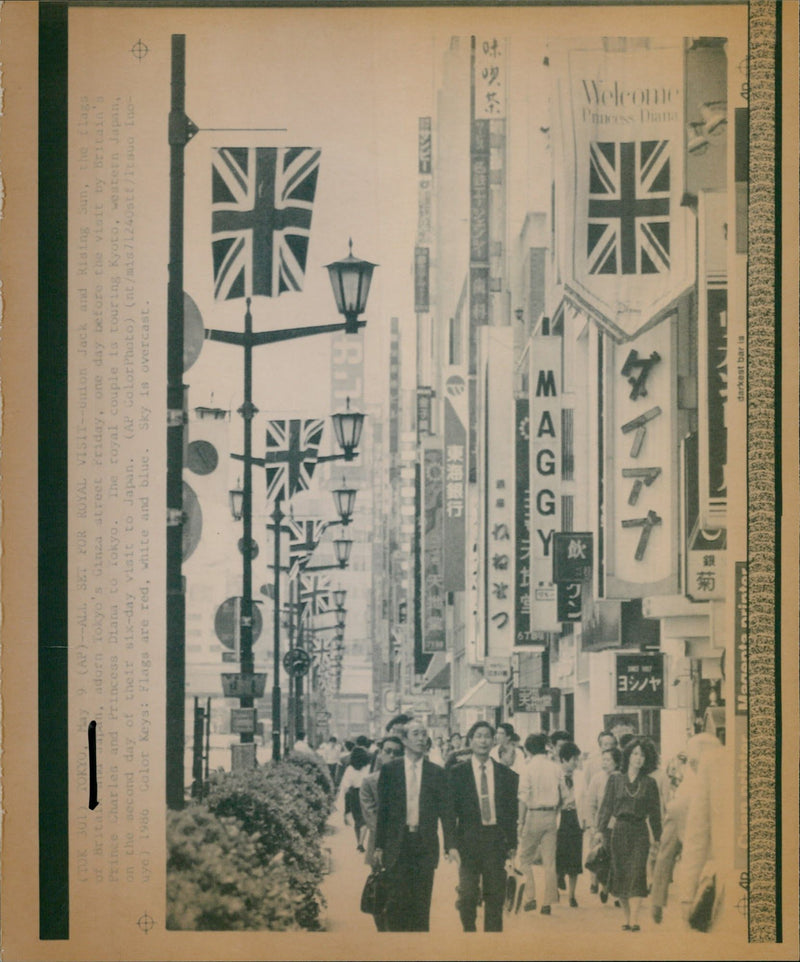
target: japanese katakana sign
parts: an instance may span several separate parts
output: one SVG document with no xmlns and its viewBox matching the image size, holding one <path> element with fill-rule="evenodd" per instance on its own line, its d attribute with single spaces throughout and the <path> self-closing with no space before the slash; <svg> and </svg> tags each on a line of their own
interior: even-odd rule
<svg viewBox="0 0 800 962">
<path fill-rule="evenodd" d="M 664 707 L 664 656 L 660 653 L 636 653 L 634 654 L 618 654 L 616 660 L 616 699 L 618 707 Z"/>
<path fill-rule="evenodd" d="M 531 641 L 531 522 L 530 479 L 530 425 L 529 402 L 528 398 L 518 398 L 515 403 L 516 407 L 515 461 L 516 469 L 515 526 L 516 530 L 515 549 L 516 554 L 515 603 L 515 644 L 523 644 Z"/>
<path fill-rule="evenodd" d="M 465 589 L 466 510 L 467 478 L 468 474 L 467 451 L 468 395 L 464 371 L 450 367 L 451 374 L 445 382 L 444 419 L 445 507 L 444 516 L 444 574 L 446 591 L 461 591 Z"/>
<path fill-rule="evenodd" d="M 674 339 L 678 320 L 672 315 L 630 343 L 613 346 L 608 402 L 614 413 L 608 424 L 611 457 L 606 463 L 605 489 L 607 502 L 604 547 L 607 597 L 629 598 L 677 590 L 677 538 L 679 534 L 678 513 L 675 492 L 679 470 L 674 451 L 676 388 Z"/>
<path fill-rule="evenodd" d="M 442 449 L 431 445 L 424 448 L 423 505 L 424 517 L 422 529 L 423 543 L 423 633 L 422 650 L 427 653 L 445 650 L 445 608 L 443 534 L 444 470 Z"/>
</svg>

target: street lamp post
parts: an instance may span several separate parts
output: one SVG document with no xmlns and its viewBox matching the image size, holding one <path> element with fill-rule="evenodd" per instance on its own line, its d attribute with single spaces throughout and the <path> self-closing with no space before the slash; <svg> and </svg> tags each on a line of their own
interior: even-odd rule
<svg viewBox="0 0 800 962">
<path fill-rule="evenodd" d="M 171 52 L 171 96 L 168 129 L 170 152 L 169 250 L 167 305 L 167 469 L 166 492 L 167 514 L 166 549 L 166 795 L 168 808 L 181 809 L 184 804 L 184 758 L 186 675 L 185 626 L 186 612 L 183 570 L 183 448 L 185 425 L 183 373 L 184 330 L 183 289 L 183 239 L 185 147 L 199 129 L 185 113 L 186 45 L 184 34 L 173 34 Z M 355 333 L 367 323 L 357 318 L 364 312 L 375 264 L 353 257 L 350 239 L 348 256 L 327 266 L 338 311 L 345 319 L 344 323 L 253 333 L 251 327 L 244 334 L 226 331 L 206 331 L 206 338 L 245 347 L 245 401 L 241 410 L 245 427 L 245 482 L 242 490 L 243 550 L 243 589 L 241 611 L 242 654 L 241 671 L 255 692 L 252 662 L 252 588 L 247 576 L 251 566 L 252 487 L 251 482 L 252 459 L 247 456 L 254 411 L 249 393 L 252 379 L 252 347 L 323 333 Z M 278 525 L 283 512 L 277 503 L 273 515 Z M 278 683 L 279 659 L 276 653 L 274 680 Z M 253 744 L 251 735 L 241 737 L 244 744 Z M 279 649 L 279 636 L 276 630 L 275 645 Z M 248 696 L 241 704 L 253 704 Z"/>
<path fill-rule="evenodd" d="M 357 318 L 365 309 L 373 270 L 376 265 L 353 256 L 351 239 L 349 256 L 327 265 L 337 307 L 346 319 L 343 323 L 269 331 L 254 332 L 252 327 L 251 298 L 246 299 L 244 332 L 209 329 L 205 332 L 206 339 L 239 346 L 244 349 L 244 402 L 239 410 L 244 422 L 244 454 L 232 456 L 243 462 L 243 484 L 241 496 L 241 519 L 243 523 L 242 553 L 243 557 L 240 639 L 240 669 L 244 694 L 240 696 L 240 708 L 253 708 L 254 700 L 252 696 L 254 671 L 252 629 L 252 465 L 265 465 L 265 459 L 252 457 L 252 421 L 257 411 L 252 400 L 252 353 L 254 347 L 318 334 L 336 332 L 355 333 L 367 323 Z M 271 516 L 275 536 L 274 545 L 275 582 L 273 632 L 272 742 L 273 760 L 278 761 L 281 756 L 280 619 L 280 529 L 284 515 L 280 498 L 276 498 Z M 364 415 L 350 410 L 349 397 L 346 411 L 333 415 L 334 431 L 344 454 L 319 457 L 318 461 L 352 460 L 362 432 Z M 239 743 L 252 745 L 252 749 L 240 752 L 240 767 L 253 767 L 255 763 L 255 746 L 253 732 L 241 732 Z M 337 546 L 337 557 L 340 567 L 344 567 L 340 554 Z"/>
</svg>

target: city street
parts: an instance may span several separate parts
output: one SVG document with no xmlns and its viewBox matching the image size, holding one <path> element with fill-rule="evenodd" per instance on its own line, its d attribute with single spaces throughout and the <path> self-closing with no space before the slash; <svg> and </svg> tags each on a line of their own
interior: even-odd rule
<svg viewBox="0 0 800 962">
<path fill-rule="evenodd" d="M 640 915 L 641 933 L 621 932 L 622 910 L 613 906 L 613 898 L 605 905 L 588 892 L 588 874 L 579 879 L 577 891 L 578 908 L 569 908 L 562 892 L 562 902 L 553 906 L 551 917 L 544 917 L 537 912 L 504 913 L 504 932 L 494 936 L 512 952 L 515 945 L 524 944 L 530 951 L 530 940 L 543 940 L 550 953 L 579 959 L 578 944 L 591 937 L 595 951 L 606 942 L 609 958 L 625 957 L 628 945 L 641 958 L 675 958 L 677 951 L 689 958 L 698 958 L 708 951 L 712 936 L 688 932 L 679 917 L 677 905 L 670 904 L 665 911 L 663 922 L 657 926 L 651 918 L 649 903 L 644 901 Z M 356 945 L 361 938 L 369 940 L 371 950 L 379 945 L 373 940 L 377 934 L 371 917 L 360 912 L 360 896 L 368 871 L 363 854 L 356 851 L 353 827 L 344 825 L 341 811 L 337 809 L 330 818 L 328 842 L 332 857 L 332 871 L 323 882 L 323 892 L 327 901 L 327 932 L 339 935 L 347 934 L 351 944 Z M 463 935 L 455 903 L 458 872 L 455 866 L 442 859 L 435 877 L 431 918 L 431 934 L 440 945 L 442 939 L 455 940 L 452 958 L 463 958 L 464 946 L 473 937 Z M 482 922 L 479 908 L 478 929 L 480 935 Z"/>
</svg>

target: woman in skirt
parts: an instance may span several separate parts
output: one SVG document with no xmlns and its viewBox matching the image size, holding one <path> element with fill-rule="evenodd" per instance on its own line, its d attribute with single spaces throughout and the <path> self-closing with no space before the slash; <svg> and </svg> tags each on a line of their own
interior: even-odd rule
<svg viewBox="0 0 800 962">
<path fill-rule="evenodd" d="M 581 756 L 580 748 L 573 742 L 569 741 L 560 745 L 559 756 L 561 766 L 560 793 L 560 816 L 556 844 L 556 870 L 559 878 L 566 877 L 569 902 L 570 907 L 578 907 L 575 895 L 576 891 L 577 876 L 582 873 L 583 832 L 577 808 L 575 781 L 575 771 Z"/>
<path fill-rule="evenodd" d="M 625 746 L 621 772 L 609 776 L 598 820 L 598 831 L 605 839 L 611 853 L 611 865 L 609 887 L 611 894 L 620 901 L 625 915 L 624 931 L 639 931 L 638 916 L 642 898 L 647 897 L 647 864 L 652 844 L 657 847 L 661 834 L 661 807 L 658 786 L 650 774 L 656 769 L 657 759 L 655 748 L 649 739 L 636 737 Z"/>
</svg>

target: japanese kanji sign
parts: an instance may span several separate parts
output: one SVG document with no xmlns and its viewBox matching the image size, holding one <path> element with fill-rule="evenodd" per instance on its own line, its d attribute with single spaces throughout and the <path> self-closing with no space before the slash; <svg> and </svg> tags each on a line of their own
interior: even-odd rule
<svg viewBox="0 0 800 962">
<path fill-rule="evenodd" d="M 592 572 L 594 548 L 593 541 L 593 532 L 559 532 L 554 535 L 553 564 L 553 581 L 558 582 L 580 582 L 590 577 Z"/>
<path fill-rule="evenodd" d="M 481 352 L 488 365 L 487 390 L 484 400 L 488 437 L 488 455 L 484 469 L 486 537 L 483 544 L 484 558 L 483 594 L 485 609 L 486 655 L 509 656 L 514 645 L 515 577 L 514 451 L 513 340 L 513 328 L 499 328 L 483 328 L 481 342 Z"/>
<path fill-rule="evenodd" d="M 664 707 L 664 656 L 660 653 L 636 653 L 634 654 L 618 654 L 616 658 L 616 699 L 618 707 Z"/>
<path fill-rule="evenodd" d="M 515 713 L 520 712 L 556 712 L 560 710 L 561 692 L 560 688 L 536 687 L 524 686 L 513 689 L 513 708 Z"/>
<path fill-rule="evenodd" d="M 504 118 L 506 114 L 506 86 L 507 41 L 495 36 L 473 38 L 474 48 L 474 117 L 490 119 Z"/>
</svg>

